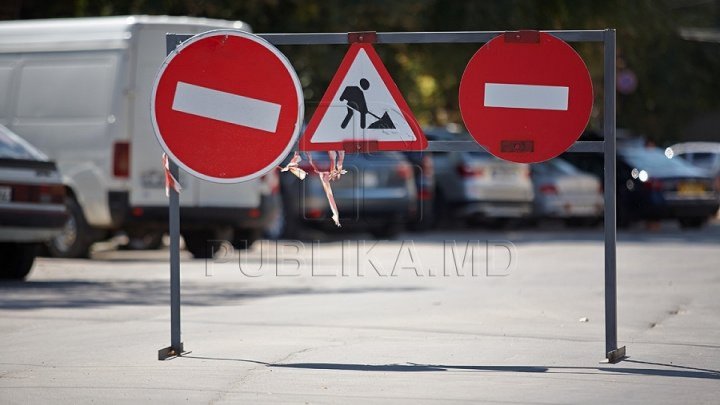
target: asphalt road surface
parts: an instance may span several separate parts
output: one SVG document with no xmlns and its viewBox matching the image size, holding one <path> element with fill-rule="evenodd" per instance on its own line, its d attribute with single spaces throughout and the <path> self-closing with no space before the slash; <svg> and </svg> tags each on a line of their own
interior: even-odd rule
<svg viewBox="0 0 720 405">
<path fill-rule="evenodd" d="M 617 364 L 599 364 L 604 355 L 603 250 L 601 229 L 577 230 L 442 231 L 424 234 L 405 234 L 393 241 L 349 240 L 260 243 L 242 254 L 225 249 L 214 261 L 194 260 L 183 251 L 182 272 L 182 335 L 188 356 L 158 362 L 156 352 L 170 341 L 168 250 L 131 252 L 99 249 L 92 260 L 40 259 L 26 283 L 0 283 L 0 403 L 152 402 L 157 403 L 427 403 L 481 402 L 509 403 L 718 403 L 720 386 L 720 224 L 698 231 L 681 231 L 668 224 L 651 232 L 640 228 L 620 233 L 618 250 L 619 344 L 627 346 L 629 358 Z"/>
</svg>

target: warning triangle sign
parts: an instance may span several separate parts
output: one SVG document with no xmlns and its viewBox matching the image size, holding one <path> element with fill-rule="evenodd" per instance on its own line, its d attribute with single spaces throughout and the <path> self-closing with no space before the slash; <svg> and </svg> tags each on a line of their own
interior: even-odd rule
<svg viewBox="0 0 720 405">
<path fill-rule="evenodd" d="M 300 141 L 300 150 L 310 151 L 347 150 L 349 145 L 354 149 L 357 144 L 357 149 L 388 151 L 411 150 L 424 150 L 427 146 L 427 142 L 413 114 L 393 80 L 371 44 L 365 43 L 354 43 L 350 47 L 314 114 L 308 124 L 306 131 Z M 372 145 L 364 149 L 361 145 Z"/>
</svg>

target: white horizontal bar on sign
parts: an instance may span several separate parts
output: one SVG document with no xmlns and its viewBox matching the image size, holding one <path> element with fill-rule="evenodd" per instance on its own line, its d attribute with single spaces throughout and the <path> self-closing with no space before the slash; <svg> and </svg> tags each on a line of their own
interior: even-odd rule
<svg viewBox="0 0 720 405">
<path fill-rule="evenodd" d="M 561 86 L 532 85 L 514 84 L 486 83 L 485 87 L 484 106 L 489 107 L 520 108 L 529 109 L 556 110 L 568 110 L 568 101 L 569 87 Z"/>
<path fill-rule="evenodd" d="M 211 89 L 178 81 L 173 102 L 172 109 L 178 111 L 203 117 L 270 132 L 276 132 L 281 108 L 280 104 Z"/>
</svg>

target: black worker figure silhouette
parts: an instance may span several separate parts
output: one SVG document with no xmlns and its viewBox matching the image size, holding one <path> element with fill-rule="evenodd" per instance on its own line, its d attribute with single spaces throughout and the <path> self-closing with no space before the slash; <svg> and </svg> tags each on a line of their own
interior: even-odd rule
<svg viewBox="0 0 720 405">
<path fill-rule="evenodd" d="M 347 113 L 341 125 L 341 129 L 345 129 L 356 111 L 360 113 L 360 127 L 366 129 L 366 117 L 368 113 L 378 119 L 378 120 L 367 127 L 369 129 L 395 129 L 394 124 L 386 111 L 381 118 L 368 110 L 367 103 L 365 97 L 364 90 L 369 90 L 370 84 L 367 79 L 363 78 L 359 81 L 360 87 L 356 86 L 347 86 L 343 91 L 339 99 L 341 101 L 346 101 L 347 105 Z"/>
</svg>

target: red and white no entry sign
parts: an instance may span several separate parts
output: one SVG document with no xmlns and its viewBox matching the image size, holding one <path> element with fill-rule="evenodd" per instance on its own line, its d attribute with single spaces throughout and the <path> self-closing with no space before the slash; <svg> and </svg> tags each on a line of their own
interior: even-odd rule
<svg viewBox="0 0 720 405">
<path fill-rule="evenodd" d="M 557 156 L 566 150 L 577 140 L 588 123 L 593 103 L 593 92 L 591 79 L 587 68 L 580 56 L 566 43 L 547 33 L 521 31 L 508 33 L 498 36 L 481 47 L 468 64 L 462 78 L 459 90 L 459 102 L 464 124 L 475 140 L 493 154 L 505 160 L 527 163 L 544 161 Z"/>
<path fill-rule="evenodd" d="M 262 38 L 245 32 L 232 30 L 216 30 L 197 35 L 182 44 L 167 57 L 157 76 L 152 93 L 151 114 L 156 135 L 163 149 L 180 167 L 197 177 L 218 183 L 235 183 L 256 178 L 278 165 L 293 147 L 298 136 L 303 117 L 303 99 L 301 85 L 294 70 L 284 55 Z"/>
</svg>

